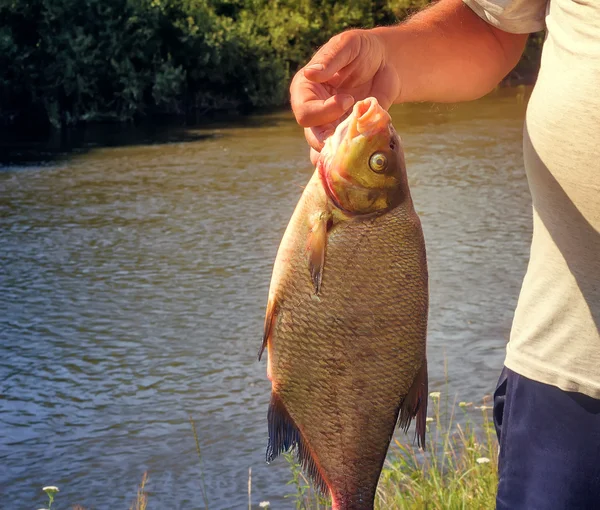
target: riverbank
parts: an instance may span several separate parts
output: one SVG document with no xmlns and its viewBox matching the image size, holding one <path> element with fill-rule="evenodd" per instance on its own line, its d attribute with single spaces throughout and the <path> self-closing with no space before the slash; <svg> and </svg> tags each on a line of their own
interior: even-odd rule
<svg viewBox="0 0 600 510">
<path fill-rule="evenodd" d="M 109 123 L 89 122 L 76 126 L 70 126 L 62 130 L 47 125 L 37 129 L 24 126 L 0 127 L 0 165 L 16 165 L 45 164 L 62 160 L 73 155 L 82 155 L 91 150 L 102 148 L 109 148 L 144 145 L 156 145 L 174 143 L 191 143 L 216 137 L 233 129 L 262 128 L 276 122 L 293 118 L 288 104 L 278 107 L 260 108 L 252 116 L 233 111 L 214 111 L 195 122 L 193 118 L 188 120 L 172 117 L 162 117 L 159 121 L 153 122 L 148 119 L 138 123 Z M 514 98 L 517 104 L 527 100 L 531 92 L 530 83 L 535 81 L 536 75 L 523 73 L 509 76 L 491 92 L 486 97 L 490 99 Z M 457 105 L 452 104 L 438 105 L 431 104 L 431 108 L 453 110 Z M 392 108 L 410 108 L 409 104 Z"/>
</svg>

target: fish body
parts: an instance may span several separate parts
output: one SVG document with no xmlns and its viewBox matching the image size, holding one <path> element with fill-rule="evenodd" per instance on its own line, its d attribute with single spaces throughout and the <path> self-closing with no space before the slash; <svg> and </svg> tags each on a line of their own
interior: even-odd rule
<svg viewBox="0 0 600 510">
<path fill-rule="evenodd" d="M 400 144 L 387 113 L 371 98 L 356 104 L 352 115 L 336 130 L 299 202 L 284 235 L 275 262 L 268 301 L 263 348 L 268 351 L 268 376 L 273 384 L 268 414 L 269 440 L 266 459 L 271 460 L 280 453 L 296 446 L 300 461 L 319 489 L 331 494 L 335 510 L 372 510 L 378 479 L 397 422 L 405 429 L 416 415 L 419 444 L 424 443 L 427 390 L 425 344 L 428 305 L 427 270 L 423 234 L 410 197 Z M 371 186 L 369 172 L 376 173 L 376 186 Z"/>
</svg>

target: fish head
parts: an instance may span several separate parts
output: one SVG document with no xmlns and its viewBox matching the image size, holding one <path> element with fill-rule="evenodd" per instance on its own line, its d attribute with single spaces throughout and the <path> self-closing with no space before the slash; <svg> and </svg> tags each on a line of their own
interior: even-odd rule
<svg viewBox="0 0 600 510">
<path fill-rule="evenodd" d="M 381 107 L 376 98 L 368 98 L 356 103 L 350 116 L 339 124 L 334 133 L 326 141 L 317 164 L 322 183 L 331 201 L 340 209 L 350 214 L 367 214 L 384 212 L 398 206 L 409 194 L 407 181 L 404 156 L 400 139 L 392 125 L 391 118 L 387 111 Z"/>
</svg>

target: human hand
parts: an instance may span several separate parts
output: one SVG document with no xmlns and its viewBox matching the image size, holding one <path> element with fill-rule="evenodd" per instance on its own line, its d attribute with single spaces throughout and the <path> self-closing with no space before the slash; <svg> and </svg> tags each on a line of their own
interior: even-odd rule
<svg viewBox="0 0 600 510">
<path fill-rule="evenodd" d="M 388 109 L 400 93 L 400 81 L 397 73 L 386 57 L 385 45 L 376 30 L 351 30 L 335 36 L 317 51 L 309 63 L 295 75 L 290 88 L 292 109 L 298 123 L 305 128 L 305 136 L 311 148 L 311 161 L 315 164 L 324 141 L 335 129 L 355 102 L 373 96 L 384 108 Z"/>
</svg>

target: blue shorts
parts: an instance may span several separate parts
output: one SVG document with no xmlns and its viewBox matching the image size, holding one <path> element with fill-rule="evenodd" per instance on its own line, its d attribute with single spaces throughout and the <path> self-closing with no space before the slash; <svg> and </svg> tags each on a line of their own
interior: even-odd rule
<svg viewBox="0 0 600 510">
<path fill-rule="evenodd" d="M 600 510 L 600 400 L 578 393 L 564 391 L 556 387 L 537 382 L 504 368 L 494 395 L 494 422 L 500 445 L 499 464 L 499 481 L 496 510 Z"/>
</svg>

